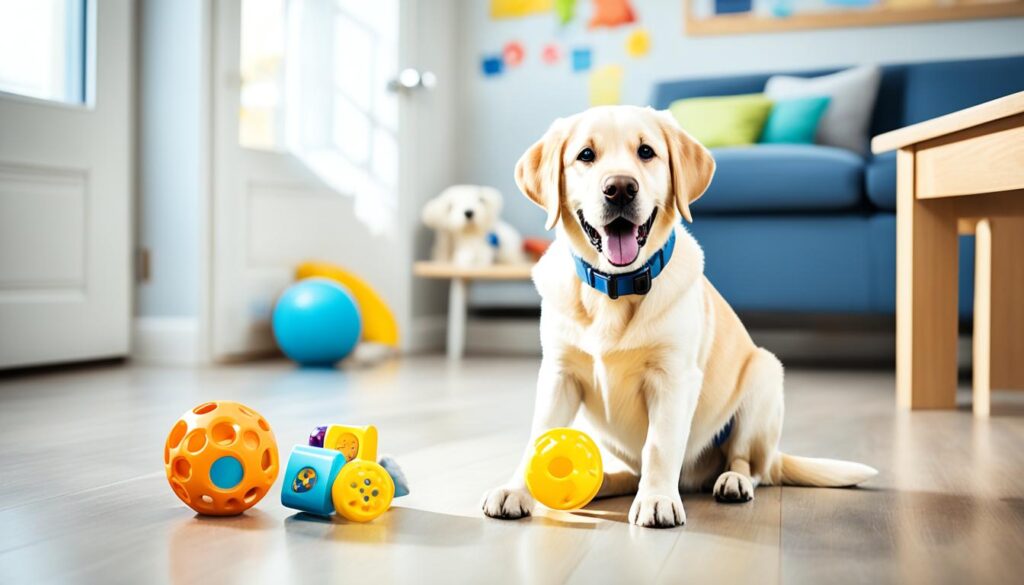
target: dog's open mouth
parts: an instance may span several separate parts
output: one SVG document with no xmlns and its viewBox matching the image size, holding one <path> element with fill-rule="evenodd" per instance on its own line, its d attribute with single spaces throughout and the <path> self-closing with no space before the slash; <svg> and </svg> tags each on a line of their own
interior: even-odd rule
<svg viewBox="0 0 1024 585">
<path fill-rule="evenodd" d="M 577 217 L 591 244 L 615 266 L 626 266 L 635 261 L 639 254 L 640 249 L 645 245 L 657 212 L 657 208 L 643 224 L 636 224 L 622 217 L 616 219 L 599 229 L 595 228 L 585 220 L 582 210 L 577 210 Z"/>
</svg>

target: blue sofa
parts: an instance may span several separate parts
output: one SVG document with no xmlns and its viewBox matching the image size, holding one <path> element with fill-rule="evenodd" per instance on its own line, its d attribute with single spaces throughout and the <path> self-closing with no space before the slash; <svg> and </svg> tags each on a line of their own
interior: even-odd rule
<svg viewBox="0 0 1024 585">
<path fill-rule="evenodd" d="M 705 249 L 708 277 L 736 309 L 750 312 L 892 314 L 895 308 L 895 201 L 895 153 L 864 157 L 848 150 L 814 145 L 758 145 L 751 147 L 713 149 L 719 170 L 708 192 L 694 206 L 695 222 L 688 227 Z M 871 136 L 1024 90 L 1024 56 L 994 59 L 885 65 L 871 124 Z M 655 85 L 652 106 L 664 110 L 676 99 L 762 92 L 771 73 L 665 82 Z M 962 236 L 960 250 L 960 315 L 971 315 L 973 297 L 973 239 Z M 809 78 L 838 70 L 785 72 Z"/>
</svg>

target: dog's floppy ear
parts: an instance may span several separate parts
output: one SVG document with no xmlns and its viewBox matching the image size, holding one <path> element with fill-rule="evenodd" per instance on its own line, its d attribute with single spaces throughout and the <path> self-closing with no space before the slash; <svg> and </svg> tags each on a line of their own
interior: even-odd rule
<svg viewBox="0 0 1024 585">
<path fill-rule="evenodd" d="M 449 192 L 446 190 L 439 195 L 426 203 L 421 212 L 421 219 L 426 226 L 436 230 L 443 229 L 444 218 L 448 208 Z"/>
<path fill-rule="evenodd" d="M 556 225 L 560 212 L 560 205 L 563 193 L 562 180 L 563 163 L 562 158 L 567 135 L 566 122 L 562 119 L 558 119 L 551 126 L 542 138 L 530 147 L 522 156 L 516 165 L 515 176 L 517 185 L 524 195 L 547 212 L 545 229 L 549 230 Z"/>
<path fill-rule="evenodd" d="M 664 136 L 668 145 L 671 182 L 677 209 L 683 218 L 692 223 L 692 217 L 689 206 L 703 195 L 710 184 L 716 167 L 713 157 L 706 148 L 682 129 L 671 114 L 667 111 L 657 113 Z"/>
</svg>

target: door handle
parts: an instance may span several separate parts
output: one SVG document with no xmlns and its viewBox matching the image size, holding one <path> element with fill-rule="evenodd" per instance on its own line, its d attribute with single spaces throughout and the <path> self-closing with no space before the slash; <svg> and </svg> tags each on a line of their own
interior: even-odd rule
<svg viewBox="0 0 1024 585">
<path fill-rule="evenodd" d="M 436 85 L 437 81 L 436 75 L 429 71 L 420 72 L 419 70 L 412 68 L 406 68 L 399 72 L 398 76 L 387 83 L 387 90 L 396 93 L 410 93 L 416 90 L 426 89 L 427 90 L 433 89 Z"/>
</svg>

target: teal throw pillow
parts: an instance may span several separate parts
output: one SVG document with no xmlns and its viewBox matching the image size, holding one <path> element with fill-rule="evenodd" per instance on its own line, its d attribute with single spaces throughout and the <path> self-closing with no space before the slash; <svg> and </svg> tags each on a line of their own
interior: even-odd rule
<svg viewBox="0 0 1024 585">
<path fill-rule="evenodd" d="M 817 96 L 813 97 L 776 100 L 766 122 L 759 143 L 813 144 L 819 123 L 831 100 L 829 96 Z"/>
</svg>

